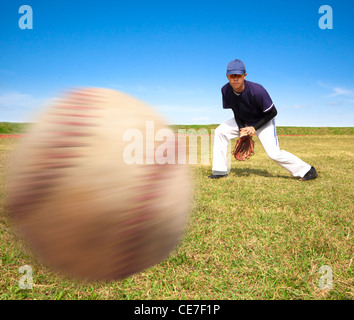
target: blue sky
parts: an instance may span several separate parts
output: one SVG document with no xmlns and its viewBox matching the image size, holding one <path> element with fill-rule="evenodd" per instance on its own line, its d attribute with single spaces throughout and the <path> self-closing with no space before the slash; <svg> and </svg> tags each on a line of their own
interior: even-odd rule
<svg viewBox="0 0 354 320">
<path fill-rule="evenodd" d="M 237 57 L 245 62 L 248 74 L 247 79 L 262 84 L 268 91 L 278 109 L 277 124 L 281 126 L 354 126 L 354 26 L 353 21 L 354 3 L 348 0 L 277 1 L 192 1 L 143 1 L 37 0 L 2 0 L 0 6 L 0 121 L 20 122 L 31 121 L 34 114 L 49 99 L 72 87 L 103 87 L 123 91 L 150 104 L 164 116 L 170 124 L 201 124 L 220 123 L 232 117 L 231 111 L 222 109 L 220 88 L 228 81 L 225 75 L 227 63 Z M 31 5 L 33 12 L 33 30 L 20 30 L 18 22 L 22 15 L 18 9 L 23 5 Z M 318 12 L 321 5 L 331 5 L 333 12 L 333 29 L 321 29 L 318 24 L 322 14 Z"/>
</svg>

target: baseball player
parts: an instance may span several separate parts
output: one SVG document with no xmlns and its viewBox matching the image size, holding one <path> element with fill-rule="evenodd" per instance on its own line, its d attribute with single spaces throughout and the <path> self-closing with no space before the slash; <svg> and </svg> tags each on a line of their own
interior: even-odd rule
<svg viewBox="0 0 354 320">
<path fill-rule="evenodd" d="M 226 121 L 216 128 L 214 138 L 212 174 L 208 177 L 212 179 L 217 179 L 228 176 L 227 155 L 228 141 L 240 136 L 247 135 L 256 134 L 269 158 L 273 160 L 285 169 L 289 171 L 294 177 L 300 177 L 303 181 L 308 180 L 315 179 L 318 175 L 314 167 L 306 163 L 294 155 L 286 151 L 280 150 L 276 132 L 275 119 L 277 111 L 271 98 L 267 91 L 259 84 L 245 80 L 247 75 L 244 63 L 241 60 L 237 59 L 230 62 L 227 67 L 227 77 L 230 82 L 223 86 L 221 90 L 224 109 L 232 109 L 234 117 Z"/>
</svg>

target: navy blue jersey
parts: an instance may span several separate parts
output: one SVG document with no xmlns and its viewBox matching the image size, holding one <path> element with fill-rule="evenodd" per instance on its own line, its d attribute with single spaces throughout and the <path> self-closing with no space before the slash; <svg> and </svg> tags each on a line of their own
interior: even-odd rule
<svg viewBox="0 0 354 320">
<path fill-rule="evenodd" d="M 236 116 L 249 126 L 251 126 L 255 124 L 266 115 L 263 113 L 270 111 L 274 105 L 272 100 L 267 91 L 259 84 L 245 80 L 245 87 L 243 92 L 239 94 L 235 93 L 229 82 L 221 88 L 223 103 L 223 108 L 226 109 L 231 108 Z"/>
</svg>

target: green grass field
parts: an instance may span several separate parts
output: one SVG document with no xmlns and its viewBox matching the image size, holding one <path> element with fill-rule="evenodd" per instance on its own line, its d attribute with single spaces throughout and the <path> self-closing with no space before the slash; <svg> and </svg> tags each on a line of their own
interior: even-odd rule
<svg viewBox="0 0 354 320">
<path fill-rule="evenodd" d="M 0 271 L 0 299 L 181 299 L 239 300 L 246 299 L 305 299 L 352 300 L 354 296 L 353 269 L 353 155 L 354 149 L 353 128 L 278 128 L 280 147 L 296 155 L 316 167 L 319 174 L 318 179 L 306 182 L 299 181 L 268 158 L 261 147 L 259 140 L 255 138 L 255 155 L 245 163 L 232 160 L 232 168 L 228 178 L 213 181 L 207 178 L 211 171 L 211 165 L 191 165 L 193 193 L 190 217 L 184 238 L 166 260 L 140 273 L 121 281 L 102 283 L 86 283 L 70 279 L 53 271 L 37 259 L 22 240 L 17 237 L 10 219 L 6 201 L 7 190 L 5 180 L 6 166 L 10 153 L 16 146 L 18 138 L 0 139 Z M 24 265 L 30 265 L 33 271 L 33 289 L 20 289 L 19 282 L 22 275 L 18 269 Z M 330 273 L 319 273 L 322 266 L 332 271 L 333 284 L 332 289 L 324 289 L 319 283 Z M 300 136 L 286 136 L 291 133 Z"/>
</svg>

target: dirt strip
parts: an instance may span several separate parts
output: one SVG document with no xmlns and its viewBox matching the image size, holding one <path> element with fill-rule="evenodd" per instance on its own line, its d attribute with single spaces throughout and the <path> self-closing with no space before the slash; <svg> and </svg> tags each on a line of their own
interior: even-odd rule
<svg viewBox="0 0 354 320">
<path fill-rule="evenodd" d="M 0 134 L 0 138 L 20 138 L 25 136 L 25 134 Z M 279 134 L 276 136 L 293 136 L 291 137 L 300 136 L 320 136 L 322 135 L 318 135 L 302 134 Z M 184 136 L 188 136 L 193 135 L 195 134 L 191 134 L 183 133 L 184 134 L 179 134 L 179 135 Z M 196 134 L 198 136 L 210 136 L 210 134 Z M 177 136 L 178 134 L 174 134 Z"/>
</svg>

